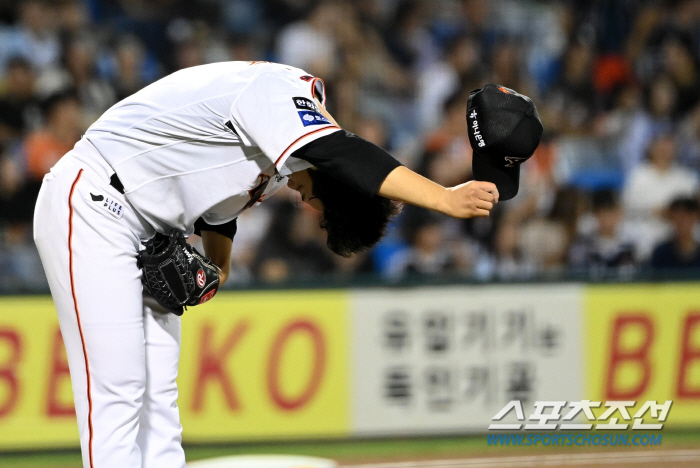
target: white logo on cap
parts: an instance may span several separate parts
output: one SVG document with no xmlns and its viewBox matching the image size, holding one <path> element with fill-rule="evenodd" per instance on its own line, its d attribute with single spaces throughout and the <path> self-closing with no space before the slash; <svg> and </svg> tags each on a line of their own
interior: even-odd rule
<svg viewBox="0 0 700 468">
<path fill-rule="evenodd" d="M 503 158 L 507 161 L 507 163 L 504 167 L 515 167 L 515 165 L 519 165 L 520 164 L 528 158 L 521 157 L 517 157 L 507 156 Z"/>
<path fill-rule="evenodd" d="M 479 123 L 477 119 L 476 120 L 477 114 L 476 109 L 473 109 L 471 113 L 469 114 L 469 118 L 474 119 L 471 125 L 473 130 L 474 139 L 475 139 L 478 146 L 483 148 L 486 144 L 479 128 Z"/>
</svg>

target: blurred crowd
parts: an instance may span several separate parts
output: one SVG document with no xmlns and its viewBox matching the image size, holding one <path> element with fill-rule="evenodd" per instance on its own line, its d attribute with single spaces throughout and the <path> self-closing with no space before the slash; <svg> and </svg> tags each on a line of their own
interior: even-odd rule
<svg viewBox="0 0 700 468">
<path fill-rule="evenodd" d="M 318 229 L 318 214 L 304 207 L 289 189 L 241 215 L 234 245 L 232 282 L 243 284 L 310 278 L 353 278 L 370 273 L 393 281 L 413 274 L 450 275 L 481 279 L 525 279 L 574 274 L 631 277 L 642 271 L 700 270 L 698 179 L 700 168 L 700 0 L 567 0 L 563 1 L 465 0 L 0 0 L 0 286 L 5 289 L 46 287 L 31 236 L 33 206 L 43 175 L 80 137 L 84 130 L 114 103 L 167 74 L 185 67 L 227 60 L 266 60 L 294 65 L 326 80 L 329 110 L 344 128 L 384 147 L 407 166 L 447 187 L 471 180 L 471 148 L 467 137 L 465 114 L 468 92 L 489 82 L 507 86 L 533 98 L 546 130 L 536 154 L 522 166 L 520 194 L 513 200 L 499 204 L 489 218 L 457 220 L 408 206 L 376 249 L 351 259 L 338 259 L 325 246 L 324 233 Z"/>
</svg>

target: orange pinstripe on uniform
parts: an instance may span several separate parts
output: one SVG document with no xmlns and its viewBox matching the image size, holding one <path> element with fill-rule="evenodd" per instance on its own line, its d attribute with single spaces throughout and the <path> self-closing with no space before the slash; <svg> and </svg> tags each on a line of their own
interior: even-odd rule
<svg viewBox="0 0 700 468">
<path fill-rule="evenodd" d="M 78 174 L 72 185 L 68 199 L 69 209 L 69 229 L 68 238 L 69 260 L 70 283 L 71 289 L 80 337 L 84 354 L 87 383 L 88 415 L 89 441 L 89 459 L 91 468 L 94 466 L 93 461 L 93 438 L 92 415 L 92 409 L 91 388 L 89 366 L 85 342 L 81 325 L 80 315 L 76 296 L 73 271 L 73 255 L 72 248 L 73 220 L 73 214 L 72 197 L 76 186 L 82 175 L 83 169 L 81 169 Z"/>
</svg>

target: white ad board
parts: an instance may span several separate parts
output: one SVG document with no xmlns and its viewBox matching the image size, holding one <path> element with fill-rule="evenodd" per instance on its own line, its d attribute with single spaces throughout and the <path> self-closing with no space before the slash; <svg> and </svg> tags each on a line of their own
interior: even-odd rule
<svg viewBox="0 0 700 468">
<path fill-rule="evenodd" d="M 416 434 L 485 431 L 495 415 L 511 400 L 521 400 L 527 411 L 535 400 L 581 400 L 583 396 L 583 363 L 581 353 L 581 307 L 583 290 L 580 285 L 491 285 L 362 290 L 351 291 L 352 428 L 355 435 Z"/>
</svg>

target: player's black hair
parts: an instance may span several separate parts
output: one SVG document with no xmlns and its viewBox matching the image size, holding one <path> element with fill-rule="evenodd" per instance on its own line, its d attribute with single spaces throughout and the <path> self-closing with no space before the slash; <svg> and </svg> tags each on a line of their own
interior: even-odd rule
<svg viewBox="0 0 700 468">
<path fill-rule="evenodd" d="M 313 184 L 313 196 L 317 197 L 323 205 L 323 213 L 320 226 L 327 231 L 327 245 L 335 253 L 344 257 L 349 257 L 354 253 L 365 251 L 376 244 L 383 237 L 390 222 L 401 210 L 401 204 L 380 196 L 370 197 L 319 170 L 311 169 L 309 173 Z"/>
</svg>

